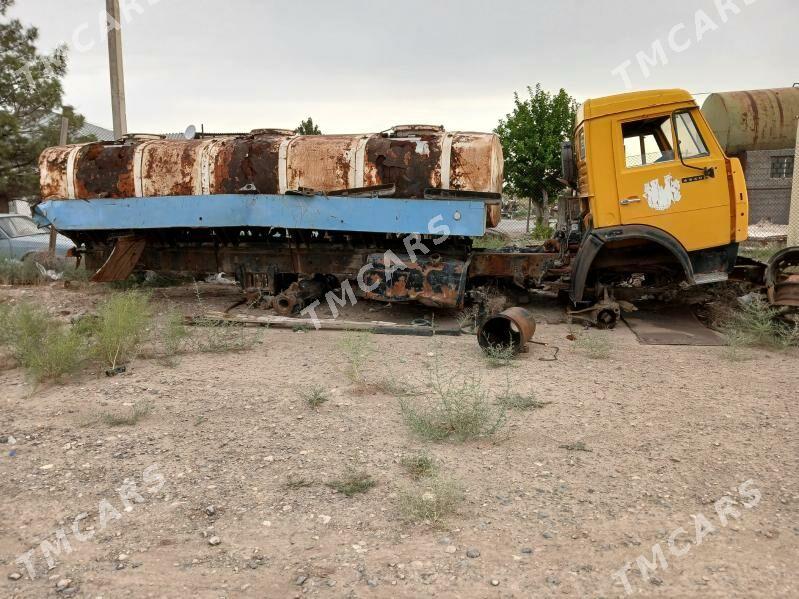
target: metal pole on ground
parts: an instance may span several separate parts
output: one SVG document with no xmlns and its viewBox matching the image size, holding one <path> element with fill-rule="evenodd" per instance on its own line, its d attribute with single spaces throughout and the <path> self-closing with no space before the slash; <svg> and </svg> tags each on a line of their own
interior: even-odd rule
<svg viewBox="0 0 799 599">
<path fill-rule="evenodd" d="M 106 13 L 109 61 L 113 123 L 114 136 L 118 140 L 127 134 L 126 110 L 121 27 L 119 0 L 106 0 Z"/>
<path fill-rule="evenodd" d="M 794 160 L 794 169 L 792 187 L 788 229 L 788 246 L 799 246 L 799 124 L 798 122 L 797 135 L 797 142 Z"/>
</svg>

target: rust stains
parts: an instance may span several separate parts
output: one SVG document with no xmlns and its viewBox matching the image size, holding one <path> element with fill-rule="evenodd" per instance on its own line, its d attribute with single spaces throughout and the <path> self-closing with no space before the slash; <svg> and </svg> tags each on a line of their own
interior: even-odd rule
<svg viewBox="0 0 799 599">
<path fill-rule="evenodd" d="M 395 184 L 398 197 L 413 198 L 422 198 L 426 188 L 441 187 L 441 135 L 422 135 L 417 138 L 393 138 L 381 136 L 371 136 L 366 145 L 364 171 L 364 185 Z"/>
<path fill-rule="evenodd" d="M 67 163 L 70 152 L 76 146 L 72 145 L 46 148 L 39 157 L 40 183 L 41 196 L 43 200 L 56 199 L 68 199 L 67 172 Z"/>
<path fill-rule="evenodd" d="M 75 197 L 81 199 L 108 198 L 122 198 L 135 196 L 135 188 L 133 174 L 133 158 L 135 146 L 131 145 L 92 143 L 81 149 L 76 160 L 75 169 Z"/>
<path fill-rule="evenodd" d="M 395 270 L 396 262 L 387 266 L 384 254 L 369 255 L 368 261 L 374 267 L 365 273 L 364 280 L 371 286 L 376 286 L 373 290 L 363 293 L 366 298 L 374 300 L 392 302 L 404 302 L 415 301 L 432 307 L 455 308 L 462 306 L 464 297 L 466 269 L 463 261 L 452 259 L 445 259 L 435 256 L 423 258 L 417 257 L 416 263 L 406 256 L 397 256 L 406 267 Z"/>
<path fill-rule="evenodd" d="M 244 138 L 234 138 L 221 141 L 214 160 L 212 193 L 237 193 L 247 186 L 251 186 L 256 193 L 271 194 L 279 193 L 279 152 L 281 143 L 289 136 L 270 134 L 260 134 Z"/>
<path fill-rule="evenodd" d="M 141 173 L 141 188 L 143 197 L 182 195 L 192 195 L 199 186 L 200 170 L 200 149 L 208 142 L 200 140 L 178 141 L 158 140 L 148 142 L 143 151 Z"/>
<path fill-rule="evenodd" d="M 301 136 L 292 141 L 289 147 L 287 158 L 287 188 L 293 191 L 302 187 L 323 191 L 355 187 L 350 184 L 352 162 L 355 156 L 358 136 L 348 135 L 329 135 L 327 136 Z"/>
</svg>

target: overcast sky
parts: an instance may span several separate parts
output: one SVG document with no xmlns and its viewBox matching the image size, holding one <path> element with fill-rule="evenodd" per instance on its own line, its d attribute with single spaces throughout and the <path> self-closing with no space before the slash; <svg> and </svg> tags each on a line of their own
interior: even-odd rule
<svg viewBox="0 0 799 599">
<path fill-rule="evenodd" d="M 123 30 L 128 123 L 130 132 L 183 131 L 188 124 L 205 125 L 206 131 L 243 131 L 266 127 L 294 128 L 302 118 L 312 115 L 326 133 L 379 131 L 401 123 L 444 124 L 449 130 L 491 130 L 512 107 L 512 94 L 538 82 L 551 91 L 562 87 L 579 99 L 628 91 L 623 75 L 612 71 L 629 60 L 626 74 L 634 89 L 681 87 L 694 93 L 789 86 L 799 79 L 799 1 L 787 0 L 669 0 L 401 0 L 121 0 L 129 7 Z M 98 18 L 104 13 L 105 0 L 18 0 L 11 14 L 39 28 L 41 50 L 49 51 L 60 43 L 69 44 L 69 73 L 65 81 L 66 99 L 93 123 L 111 128 L 111 116 L 106 40 Z M 639 51 L 651 55 L 658 42 L 664 50 L 646 78 L 637 58 Z"/>
</svg>

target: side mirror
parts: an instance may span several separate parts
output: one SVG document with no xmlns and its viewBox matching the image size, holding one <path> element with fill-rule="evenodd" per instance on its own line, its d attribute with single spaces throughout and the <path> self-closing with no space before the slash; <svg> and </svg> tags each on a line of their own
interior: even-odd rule
<svg viewBox="0 0 799 599">
<path fill-rule="evenodd" d="M 568 182 L 568 185 L 573 186 L 576 181 L 576 166 L 574 154 L 573 145 L 571 141 L 564 141 L 561 145 L 561 158 L 562 162 L 561 169 L 562 179 Z"/>
</svg>

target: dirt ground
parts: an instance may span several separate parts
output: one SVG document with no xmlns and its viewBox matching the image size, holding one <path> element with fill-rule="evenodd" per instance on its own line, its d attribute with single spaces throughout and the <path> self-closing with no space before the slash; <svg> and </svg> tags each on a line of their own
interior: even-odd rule
<svg viewBox="0 0 799 599">
<path fill-rule="evenodd" d="M 391 381 L 417 389 L 428 384 L 427 367 L 437 359 L 454 377 L 478 372 L 485 386 L 497 392 L 508 384 L 552 403 L 538 410 L 510 412 L 507 425 L 495 439 L 462 444 L 422 442 L 405 426 L 396 397 L 349 381 L 339 333 L 259 329 L 253 348 L 242 352 L 183 354 L 174 365 L 140 357 L 123 374 L 109 379 L 94 368 L 63 383 L 33 388 L 18 367 L 0 371 L 0 596 L 9 597 L 622 597 L 628 594 L 617 572 L 629 562 L 629 592 L 639 597 L 799 597 L 799 424 L 797 420 L 799 352 L 752 351 L 747 361 L 726 361 L 720 348 L 642 346 L 624 325 L 603 334 L 613 348 L 609 359 L 591 359 L 566 338 L 570 331 L 554 303 L 533 306 L 540 324 L 534 338 L 560 348 L 557 361 L 545 361 L 553 347 L 536 346 L 512 368 L 489 369 L 472 336 L 430 338 L 377 336 L 363 372 L 370 384 Z M 409 479 L 399 459 L 424 448 L 439 461 L 441 475 L 459 482 L 465 495 L 457 511 L 438 526 L 404 520 L 398 505 L 402 490 L 425 486 Z M 0 288 L 0 301 L 34 300 L 65 319 L 89 311 L 107 292 L 100 288 L 66 289 L 53 287 Z M 378 483 L 366 493 L 348 498 L 325 485 L 350 468 L 367 471 Z M 97 413 L 125 409 L 146 398 L 154 410 L 133 426 L 111 426 L 96 418 Z M 188 311 L 197 310 L 193 288 L 154 290 L 152 300 L 160 312 L 173 305 Z M 347 315 L 384 320 L 409 317 L 404 311 L 361 303 Z M 316 383 L 332 398 L 316 411 L 308 407 L 298 394 Z M 230 292 L 209 287 L 203 290 L 209 308 L 229 305 Z M 28 551 L 34 579 L 19 559 Z"/>
</svg>

